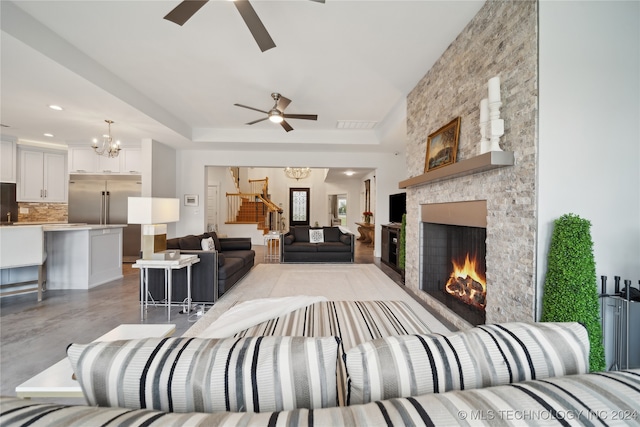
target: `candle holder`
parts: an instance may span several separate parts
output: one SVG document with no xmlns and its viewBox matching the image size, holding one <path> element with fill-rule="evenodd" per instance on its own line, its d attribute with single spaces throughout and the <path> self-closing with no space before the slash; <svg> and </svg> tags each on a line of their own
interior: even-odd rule
<svg viewBox="0 0 640 427">
<path fill-rule="evenodd" d="M 487 137 L 487 132 L 489 125 L 489 121 L 484 121 L 486 122 L 481 122 L 479 125 L 480 129 L 481 139 L 479 143 L 480 149 L 480 154 L 483 154 L 489 151 L 490 151 L 490 142 L 488 138 Z"/>
<path fill-rule="evenodd" d="M 500 109 L 502 102 L 499 101 L 495 102 L 489 102 L 490 132 L 489 151 L 504 151 L 500 148 L 499 141 L 501 136 L 504 135 L 504 120 L 500 118 Z"/>
<path fill-rule="evenodd" d="M 479 144 L 480 150 L 480 154 L 483 154 L 489 151 L 489 140 L 487 137 L 488 128 L 489 124 L 489 113 L 488 98 L 483 98 L 480 103 L 480 120 L 479 125 L 481 137 Z"/>
</svg>

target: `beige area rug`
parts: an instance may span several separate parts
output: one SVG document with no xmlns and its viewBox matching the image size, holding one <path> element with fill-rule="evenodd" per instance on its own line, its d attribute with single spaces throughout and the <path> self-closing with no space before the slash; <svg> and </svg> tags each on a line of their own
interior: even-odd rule
<svg viewBox="0 0 640 427">
<path fill-rule="evenodd" d="M 282 297 L 299 295 L 322 296 L 334 301 L 352 301 L 393 300 L 406 302 L 421 320 L 435 333 L 445 333 L 451 331 L 398 285 L 373 264 L 259 264 L 246 276 L 230 290 L 198 321 L 183 335 L 189 337 L 194 337 L 203 331 L 224 312 L 240 302 L 262 298 Z"/>
</svg>

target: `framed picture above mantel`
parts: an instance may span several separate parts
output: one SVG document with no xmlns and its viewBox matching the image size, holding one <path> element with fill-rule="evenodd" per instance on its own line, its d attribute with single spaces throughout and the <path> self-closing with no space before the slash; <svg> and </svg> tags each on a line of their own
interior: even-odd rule
<svg viewBox="0 0 640 427">
<path fill-rule="evenodd" d="M 428 136 L 424 172 L 429 172 L 442 167 L 455 163 L 457 155 L 460 126 L 460 116 L 453 120 Z"/>
</svg>

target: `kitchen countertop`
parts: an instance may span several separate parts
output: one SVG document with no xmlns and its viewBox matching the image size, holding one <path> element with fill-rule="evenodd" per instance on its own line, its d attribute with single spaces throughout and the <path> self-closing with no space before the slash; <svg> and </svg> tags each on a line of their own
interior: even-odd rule
<svg viewBox="0 0 640 427">
<path fill-rule="evenodd" d="M 125 224 L 110 224 L 106 225 L 94 224 L 55 224 L 47 225 L 43 224 L 43 231 L 58 231 L 81 230 L 96 230 L 101 229 L 122 228 L 128 226 Z"/>
<path fill-rule="evenodd" d="M 4 223 L 0 225 L 0 226 L 5 227 L 35 226 L 42 226 L 44 231 L 56 231 L 79 230 L 92 230 L 99 229 L 122 228 L 127 226 L 127 224 L 113 224 L 103 225 L 97 224 L 75 223 L 47 222 L 19 222 L 10 224 Z"/>
</svg>

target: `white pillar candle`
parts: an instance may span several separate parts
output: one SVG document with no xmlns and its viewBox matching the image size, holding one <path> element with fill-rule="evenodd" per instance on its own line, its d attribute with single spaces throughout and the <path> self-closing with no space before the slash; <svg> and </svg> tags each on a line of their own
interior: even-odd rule
<svg viewBox="0 0 640 427">
<path fill-rule="evenodd" d="M 500 102 L 501 99 L 500 94 L 500 76 L 495 76 L 497 77 L 491 78 L 488 82 L 488 88 L 489 102 L 493 103 L 494 102 Z"/>
<path fill-rule="evenodd" d="M 487 98 L 483 98 L 480 103 L 480 123 L 483 123 L 488 121 L 489 117 L 489 107 L 488 100 Z"/>
</svg>

